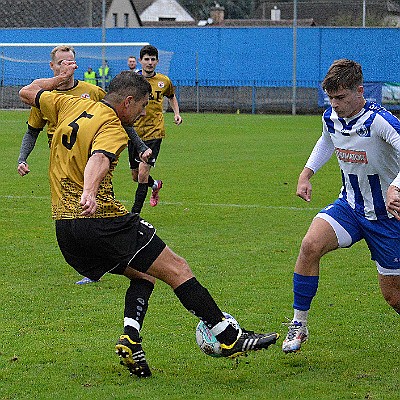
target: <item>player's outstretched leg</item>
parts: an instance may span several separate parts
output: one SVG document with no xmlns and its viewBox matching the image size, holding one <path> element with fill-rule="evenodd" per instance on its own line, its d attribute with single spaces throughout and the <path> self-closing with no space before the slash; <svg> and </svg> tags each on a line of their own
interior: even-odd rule
<svg viewBox="0 0 400 400">
<path fill-rule="evenodd" d="M 207 289 L 199 283 L 193 274 L 186 260 L 174 253 L 167 245 L 162 251 L 159 256 L 149 269 L 148 273 L 153 276 L 162 280 L 174 288 L 174 292 L 182 304 L 185 308 L 204 322 L 221 345 L 221 355 L 225 357 L 235 357 L 250 351 L 254 351 L 268 348 L 271 344 L 275 343 L 280 336 L 276 333 L 255 333 L 251 331 L 242 330 L 231 325 Z"/>
<path fill-rule="evenodd" d="M 144 352 L 141 345 L 141 341 L 134 341 L 127 335 L 121 335 L 116 345 L 116 353 L 120 358 L 121 364 L 126 366 L 132 375 L 135 375 L 143 378 L 151 376 L 151 372 L 146 360 Z"/>
<path fill-rule="evenodd" d="M 237 339 L 232 345 L 228 346 L 224 344 L 221 344 L 221 355 L 224 357 L 234 358 L 245 354 L 250 351 L 256 351 L 266 349 L 271 345 L 276 343 L 276 342 L 279 337 L 279 333 L 257 333 L 243 329 L 239 329 L 239 334 Z"/>
<path fill-rule="evenodd" d="M 163 185 L 163 184 L 162 180 L 155 180 L 154 184 L 152 187 L 152 191 L 150 199 L 150 205 L 153 207 L 157 206 L 157 205 L 159 201 L 159 192 Z"/>
<path fill-rule="evenodd" d="M 304 322 L 292 321 L 289 325 L 287 335 L 282 345 L 282 349 L 284 353 L 291 353 L 299 351 L 301 348 L 301 344 L 307 341 L 308 337 L 308 331 L 307 324 Z"/>
</svg>

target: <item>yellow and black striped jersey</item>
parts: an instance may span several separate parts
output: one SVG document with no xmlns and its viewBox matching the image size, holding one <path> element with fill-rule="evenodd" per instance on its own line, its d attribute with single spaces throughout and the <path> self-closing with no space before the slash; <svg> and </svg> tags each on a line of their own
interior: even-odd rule
<svg viewBox="0 0 400 400">
<path fill-rule="evenodd" d="M 102 88 L 86 82 L 78 80 L 75 80 L 72 88 L 65 90 L 59 90 L 57 89 L 53 92 L 59 93 L 90 99 L 95 101 L 99 101 L 103 99 L 106 93 Z M 52 135 L 55 128 L 49 121 L 45 119 L 39 109 L 35 107 L 32 107 L 30 113 L 27 124 L 32 128 L 37 129 L 43 129 L 47 125 L 47 132 L 49 144 L 50 147 L 51 139 Z"/>
<path fill-rule="evenodd" d="M 165 75 L 157 73 L 153 77 L 147 78 L 152 88 L 152 92 L 150 96 L 148 105 L 146 107 L 146 116 L 141 116 L 134 122 L 134 127 L 140 138 L 145 141 L 155 139 L 161 139 L 165 137 L 165 128 L 163 112 L 163 97 L 172 98 L 175 93 L 173 85 L 170 79 Z"/>
<path fill-rule="evenodd" d="M 97 209 L 92 218 L 104 218 L 120 216 L 129 213 L 123 204 L 115 200 L 113 191 L 112 178 L 113 171 L 117 164 L 120 153 L 127 147 L 128 137 L 114 109 L 102 101 L 98 102 L 73 96 L 46 91 L 42 91 L 37 94 L 36 104 L 47 121 L 54 126 L 53 137 L 50 149 L 49 175 L 50 181 L 53 219 L 69 219 L 82 218 L 80 202 L 84 183 L 84 170 L 89 158 L 93 153 L 100 152 L 110 157 L 111 166 L 109 171 L 101 183 L 96 200 L 98 205 Z"/>
</svg>

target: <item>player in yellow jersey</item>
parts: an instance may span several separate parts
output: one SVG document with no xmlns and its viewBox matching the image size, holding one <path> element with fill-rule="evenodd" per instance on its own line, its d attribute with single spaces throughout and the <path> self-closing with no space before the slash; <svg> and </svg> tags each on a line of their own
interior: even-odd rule
<svg viewBox="0 0 400 400">
<path fill-rule="evenodd" d="M 275 333 L 259 334 L 231 325 L 208 291 L 196 279 L 186 261 L 175 253 L 158 237 L 153 226 L 128 210 L 114 196 L 112 176 L 121 152 L 127 147 L 128 136 L 122 124 L 131 125 L 139 115 L 144 115 L 152 88 L 144 77 L 130 71 L 123 71 L 111 81 L 108 92 L 103 101 L 97 102 L 51 92 L 69 78 L 77 67 L 74 61 L 63 61 L 59 75 L 51 78 L 38 79 L 20 90 L 21 101 L 32 106 L 36 105 L 47 119 L 56 125 L 51 145 L 49 171 L 53 215 L 59 247 L 66 261 L 80 273 L 94 280 L 108 272 L 125 276 L 132 281 L 144 275 L 160 279 L 169 285 L 185 308 L 204 322 L 221 344 L 222 357 L 234 357 L 248 352 L 267 348 L 276 341 L 279 335 Z M 133 294 L 129 285 L 125 296 L 124 331 L 116 345 L 116 352 L 132 374 L 142 377 L 150 377 L 151 371 L 146 360 L 139 333 L 147 308 L 147 302 Z M 96 342 L 90 339 L 87 346 L 96 346 Z"/>
<path fill-rule="evenodd" d="M 50 148 L 51 141 L 55 126 L 52 122 L 45 118 L 37 107 L 32 107 L 30 113 L 27 124 L 28 128 L 22 140 L 17 170 L 21 176 L 27 175 L 30 171 L 27 160 L 35 145 L 39 134 L 47 124 L 48 143 Z M 75 79 L 73 74 L 69 79 L 54 91 L 58 93 L 67 94 L 97 101 L 103 100 L 106 93 L 102 88 L 86 82 Z M 50 67 L 55 77 L 60 73 L 61 64 L 63 60 L 75 61 L 76 53 L 74 47 L 67 45 L 60 45 L 53 48 L 50 54 Z M 142 154 L 147 150 L 146 146 L 134 137 L 134 132 L 131 132 L 132 146 L 137 148 L 137 151 Z M 76 284 L 83 284 L 92 283 L 93 281 L 86 277 L 77 281 Z"/>
<path fill-rule="evenodd" d="M 49 121 L 45 119 L 38 108 L 32 106 L 27 123 L 28 127 L 26 132 L 22 140 L 18 162 L 17 172 L 22 176 L 27 175 L 30 171 L 27 161 L 28 157 L 31 153 L 35 146 L 38 136 L 45 126 L 47 125 L 48 144 L 50 145 L 55 126 Z M 69 80 L 55 90 L 57 92 L 94 100 L 99 101 L 104 98 L 105 94 L 104 90 L 94 85 L 83 81 L 76 80 L 73 74 Z M 50 54 L 50 67 L 55 77 L 60 73 L 61 64 L 63 60 L 70 60 L 75 61 L 76 52 L 72 46 L 64 45 L 60 45 L 53 48 Z M 75 283 L 82 284 L 92 283 L 93 281 L 86 277 L 84 277 Z"/>
<path fill-rule="evenodd" d="M 27 124 L 28 128 L 22 140 L 19 158 L 18 159 L 18 172 L 22 177 L 30 172 L 29 166 L 27 163 L 27 159 L 34 147 L 39 134 L 47 124 L 47 133 L 49 142 L 49 146 L 55 126 L 49 121 L 45 119 L 38 108 L 32 106 Z M 104 90 L 96 86 L 83 81 L 76 80 L 73 74 L 68 81 L 56 89 L 57 92 L 94 100 L 98 101 L 104 98 L 105 94 Z M 59 74 L 62 61 L 67 60 L 75 61 L 76 54 L 73 46 L 61 45 L 53 48 L 50 54 L 51 58 L 50 65 L 55 77 Z"/>
<path fill-rule="evenodd" d="M 133 180 L 138 183 L 132 212 L 140 214 L 147 195 L 148 187 L 152 188 L 152 193 L 150 199 L 150 205 L 154 207 L 158 204 L 159 198 L 159 191 L 162 187 L 163 182 L 160 180 L 154 180 L 150 175 L 151 166 L 154 166 L 159 153 L 162 140 L 165 136 L 165 126 L 163 110 L 163 100 L 166 96 L 174 113 L 174 122 L 179 126 L 182 122 L 179 106 L 171 80 L 166 76 L 155 71 L 158 63 L 158 50 L 154 46 L 146 45 L 140 51 L 140 56 L 139 61 L 143 69 L 137 72 L 145 77 L 151 85 L 152 91 L 149 102 L 146 108 L 146 115 L 138 118 L 135 122 L 134 127 L 139 136 L 149 148 L 153 151 L 151 163 L 141 163 L 133 146 L 129 145 L 129 161 Z"/>
</svg>

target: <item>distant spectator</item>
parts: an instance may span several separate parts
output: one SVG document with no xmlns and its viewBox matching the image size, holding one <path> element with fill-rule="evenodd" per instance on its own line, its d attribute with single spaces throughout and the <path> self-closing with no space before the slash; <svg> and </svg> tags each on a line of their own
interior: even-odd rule
<svg viewBox="0 0 400 400">
<path fill-rule="evenodd" d="M 111 78 L 110 68 L 106 59 L 104 62 L 104 66 L 102 65 L 99 67 L 98 72 L 98 85 L 102 87 L 103 87 L 103 75 L 104 77 L 104 89 L 106 89 L 107 91 Z"/>
<path fill-rule="evenodd" d="M 88 68 L 86 72 L 84 74 L 84 81 L 88 83 L 90 83 L 96 85 L 97 83 L 97 79 L 96 72 L 92 70 L 91 66 L 88 66 Z"/>
<path fill-rule="evenodd" d="M 137 65 L 137 61 L 135 56 L 129 56 L 127 62 L 127 63 L 129 70 L 136 72 L 138 72 Z"/>
</svg>

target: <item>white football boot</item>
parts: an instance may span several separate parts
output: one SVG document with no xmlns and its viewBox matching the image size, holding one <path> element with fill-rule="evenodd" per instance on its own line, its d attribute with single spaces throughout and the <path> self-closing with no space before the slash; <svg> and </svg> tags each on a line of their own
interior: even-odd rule
<svg viewBox="0 0 400 400">
<path fill-rule="evenodd" d="M 288 332 L 286 337 L 282 345 L 282 349 L 284 353 L 290 353 L 299 351 L 302 343 L 306 342 L 308 338 L 308 329 L 306 323 L 302 322 L 292 321 L 289 325 Z"/>
</svg>

